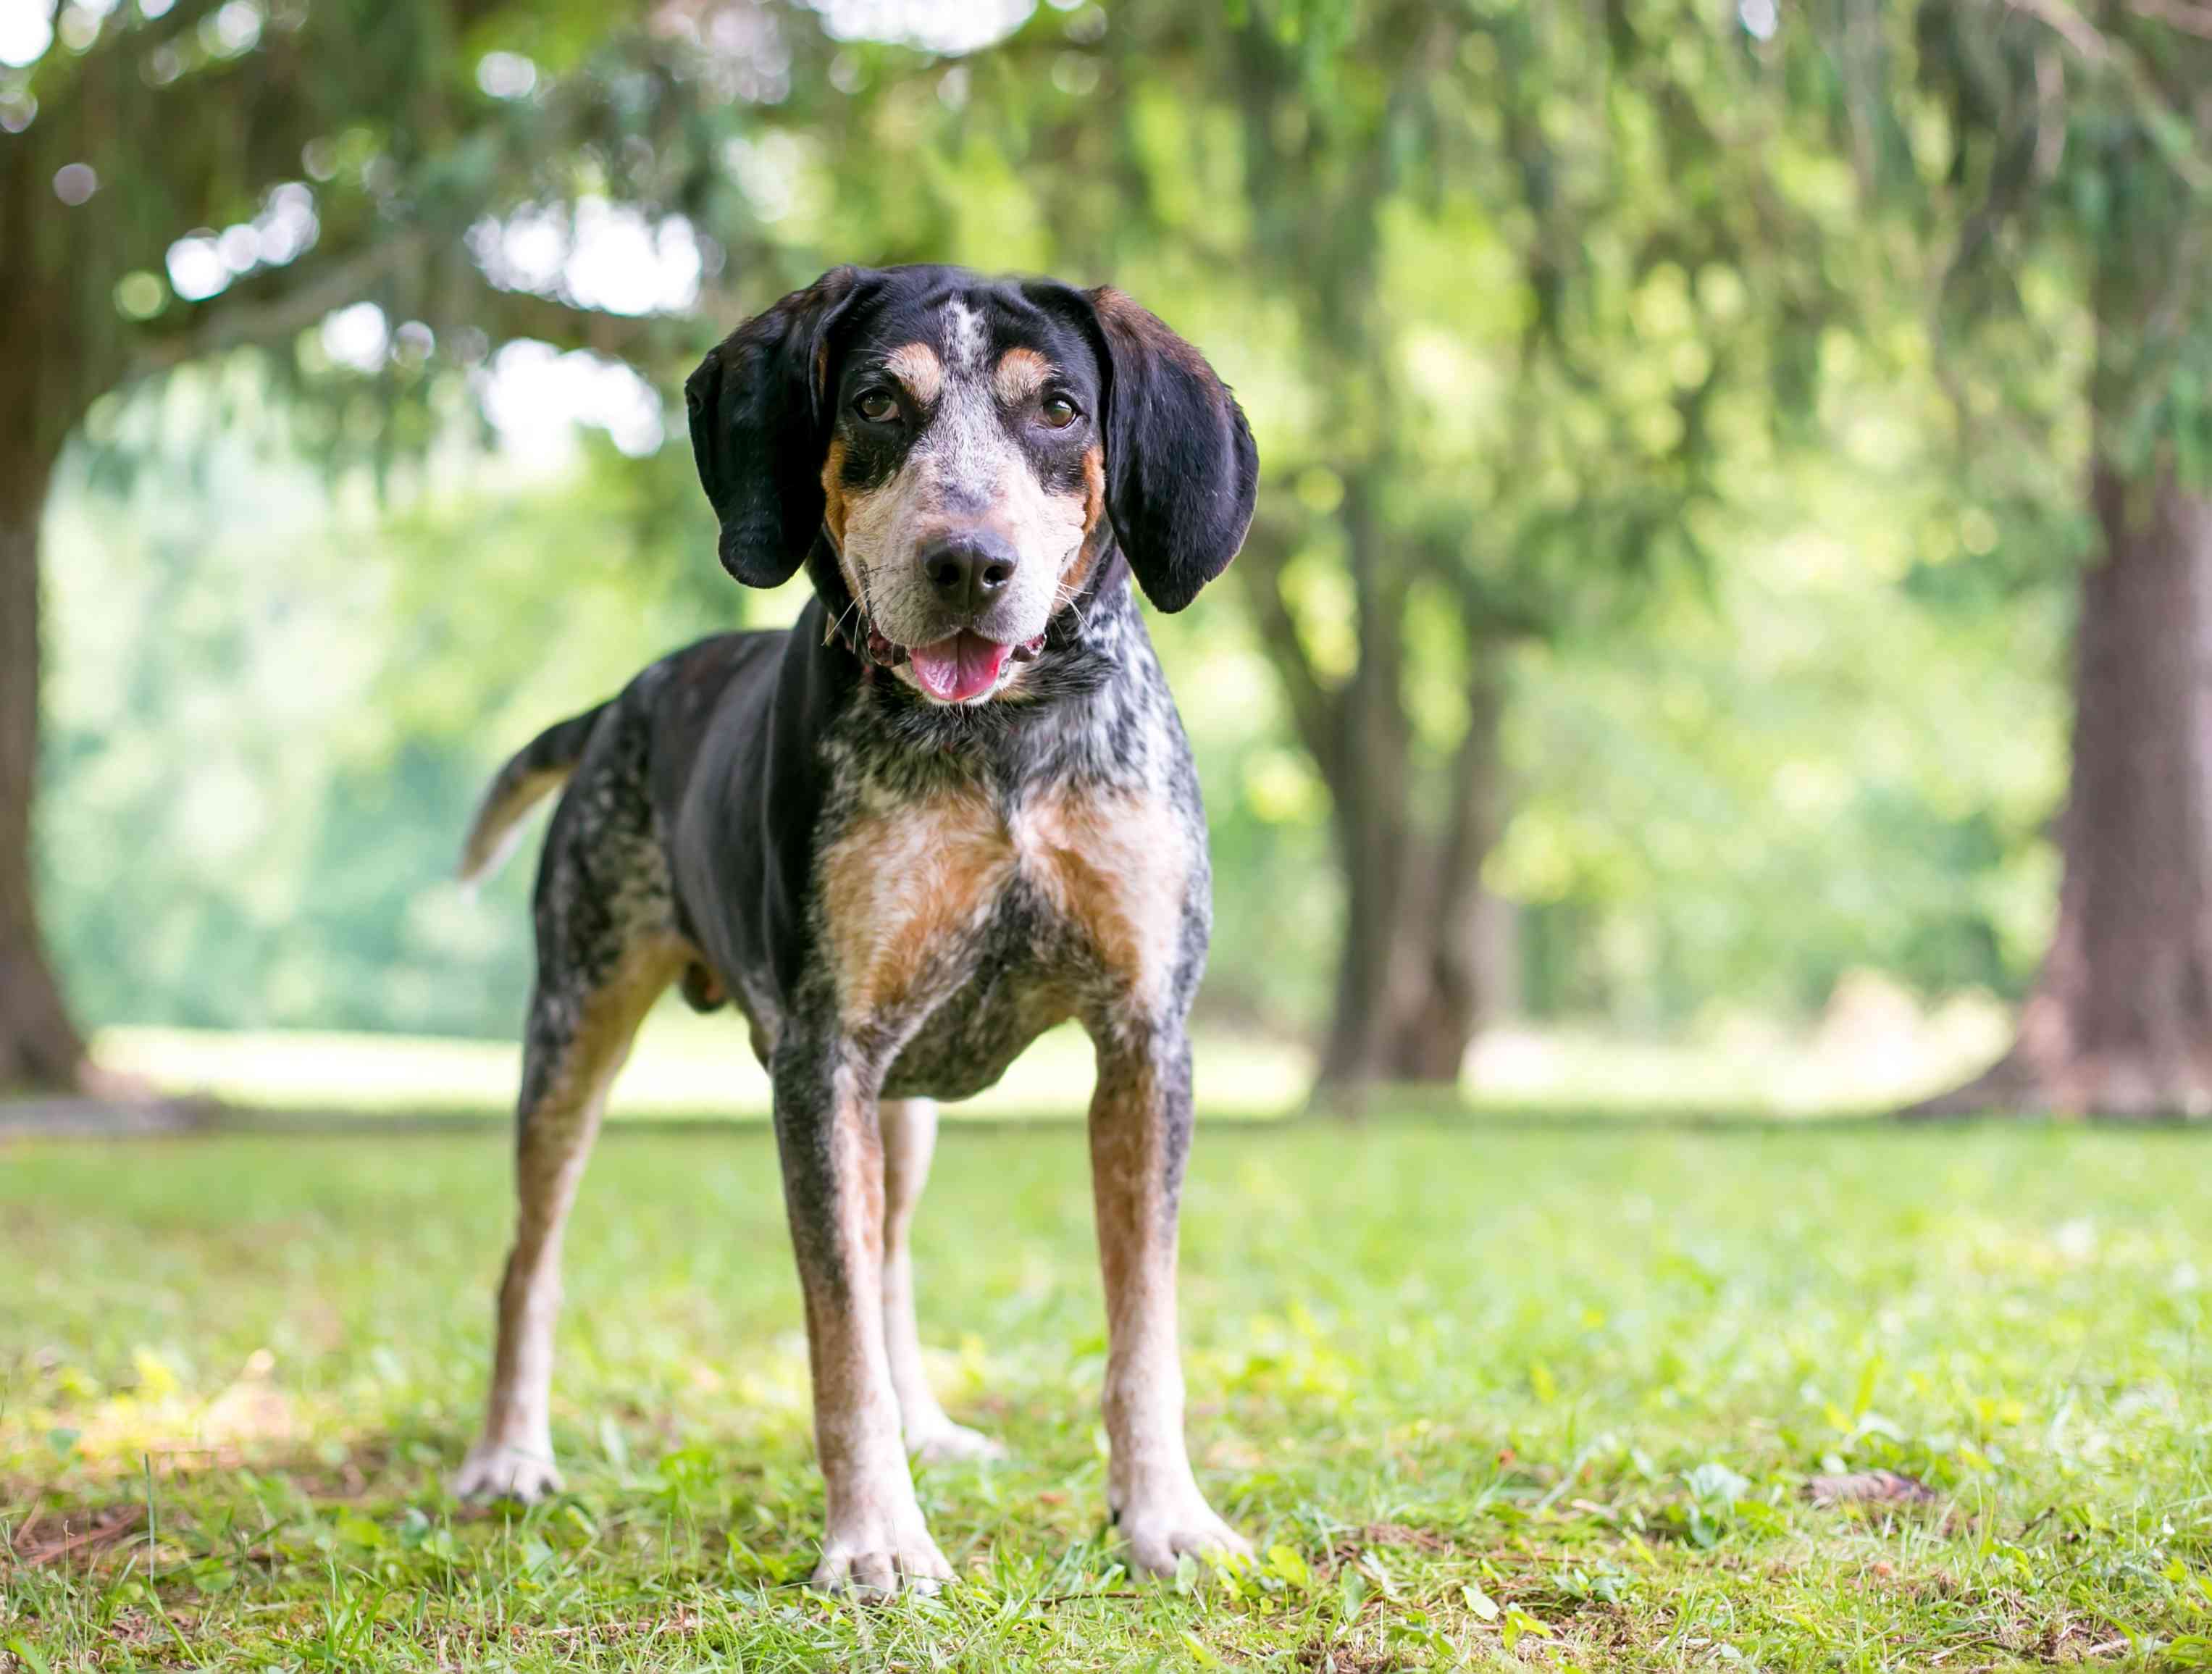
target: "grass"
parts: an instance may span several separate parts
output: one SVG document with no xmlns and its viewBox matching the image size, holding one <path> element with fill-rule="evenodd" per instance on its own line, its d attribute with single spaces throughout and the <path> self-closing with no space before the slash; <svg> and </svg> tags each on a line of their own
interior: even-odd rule
<svg viewBox="0 0 2212 1674">
<path fill-rule="evenodd" d="M 2200 1133 L 2000 1125 L 1929 1131 L 1853 1124 L 1724 1129 L 1383 1123 L 1361 1129 L 1224 1124 L 1201 1134 L 1187 1203 L 1184 1288 L 1194 1457 L 1213 1499 L 1268 1555 L 1255 1570 L 1132 1585 L 1104 1528 L 1097 1391 L 1103 1348 L 1080 1140 L 1066 1129 L 949 1129 L 919 1234 L 926 1332 L 950 1406 L 1009 1443 L 1012 1463 L 928 1471 L 920 1488 L 935 1535 L 965 1580 L 943 1598 L 867 1610 L 805 1591 L 821 1507 L 807 1434 L 802 1337 L 769 1137 L 757 1129 L 610 1135 L 594 1161 L 573 1234 L 556 1421 L 572 1492 L 526 1514 L 463 1509 L 440 1488 L 474 1423 L 506 1210 L 505 1142 L 493 1135 L 16 1145 L 0 1161 L 0 1667 L 283 1669 L 1380 1669 L 1405 1667 L 1970 1669 L 2071 1662 L 2158 1669 L 2212 1664 L 2211 1154 Z M 1814 1477 L 1884 1467 L 1927 1484 L 1930 1504 L 1813 1504 Z"/>
</svg>

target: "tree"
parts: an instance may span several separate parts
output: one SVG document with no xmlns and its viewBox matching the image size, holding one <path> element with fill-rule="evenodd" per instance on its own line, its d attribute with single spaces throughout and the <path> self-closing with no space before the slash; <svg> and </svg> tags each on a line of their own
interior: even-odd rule
<svg viewBox="0 0 2212 1674">
<path fill-rule="evenodd" d="M 1998 1106 L 2137 1115 L 2212 1111 L 2212 9 L 2182 0 L 2112 0 L 2083 12 L 2060 0 L 1929 0 L 1888 24 L 1845 8 L 1827 15 L 1833 32 L 1796 40 L 1799 74 L 1826 83 L 1840 143 L 1856 159 L 1870 204 L 1942 265 L 1939 346 L 1958 401 L 1964 470 L 2014 508 L 2013 536 L 2030 543 L 2057 512 L 2088 528 L 2088 553 L 2078 571 L 2070 786 L 2056 827 L 2063 872 L 2053 940 L 2010 1050 L 1984 1074 L 1919 1108 L 1923 1115 Z"/>
<path fill-rule="evenodd" d="M 768 9 L 733 6 L 706 20 L 669 13 L 651 33 L 614 28 L 590 9 L 464 0 L 325 0 L 262 8 L 250 0 L 179 0 L 173 6 L 67 7 L 56 43 L 0 82 L 0 353 L 11 385 L 0 419 L 0 1083 L 66 1087 L 80 1077 L 84 1050 L 46 955 L 33 893 L 31 849 L 40 685 L 39 527 L 57 459 L 98 402 L 211 356 L 258 350 L 274 384 L 301 403 L 383 404 L 371 445 L 385 457 L 430 433 L 434 397 L 504 341 L 526 337 L 630 358 L 660 372 L 711 330 L 643 305 L 578 295 L 561 266 L 519 271 L 504 243 L 516 216 L 560 242 L 580 202 L 626 204 L 641 228 L 695 234 L 708 281 L 752 251 L 753 220 L 720 162 L 720 146 L 749 125 L 758 101 L 821 82 L 819 39 Z M 362 368 L 331 367 L 301 338 L 337 310 L 378 303 Z M 734 311 L 708 300 L 708 320 Z"/>
<path fill-rule="evenodd" d="M 1777 100 L 1734 37 L 1689 6 L 1624 10 L 1255 0 L 1218 15 L 1131 5 L 1110 15 L 1105 88 L 1123 186 L 1115 228 L 1094 238 L 1171 290 L 1230 275 L 1242 353 L 1267 381 L 1254 405 L 1270 489 L 1236 573 L 1295 734 L 1325 786 L 1344 891 L 1340 953 L 1321 1070 L 1323 1093 L 1351 1101 L 1376 1082 L 1455 1084 L 1473 1034 L 1511 981 L 1500 902 L 1483 887 L 1483 865 L 1513 808 L 1499 743 L 1516 651 L 1621 622 L 1656 588 L 1697 572 L 1696 509 L 1713 501 L 1717 418 L 1793 374 L 1774 338 L 1802 343 L 1827 310 L 1827 278 L 1791 253 L 1807 244 L 1805 211 L 1769 177 Z"/>
</svg>

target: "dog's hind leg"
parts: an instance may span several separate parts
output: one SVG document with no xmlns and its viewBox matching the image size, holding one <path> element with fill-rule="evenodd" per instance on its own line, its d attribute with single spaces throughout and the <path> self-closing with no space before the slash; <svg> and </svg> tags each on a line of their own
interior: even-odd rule
<svg viewBox="0 0 2212 1674">
<path fill-rule="evenodd" d="M 543 974 L 532 1002 L 520 1110 L 516 1172 L 518 1225 L 497 1299 L 497 1345 L 485 1428 L 450 1484 L 457 1496 L 532 1501 L 562 1486 L 552 1457 L 549 1408 L 555 1329 L 561 1293 L 559 1268 L 565 1224 L 613 1080 L 647 1009 L 683 967 L 688 950 L 674 939 L 658 939 L 628 949 L 605 980 L 578 993 Z"/>
<path fill-rule="evenodd" d="M 882 1283 L 886 1347 L 906 1449 L 911 1456 L 926 1460 L 1004 1458 L 1004 1448 L 983 1434 L 954 1422 L 944 1411 L 927 1380 L 919 1336 L 909 1236 L 915 1210 L 927 1179 L 937 1134 L 938 1111 L 930 1099 L 882 1099 L 878 1105 L 884 1165 L 884 1224 Z"/>
</svg>

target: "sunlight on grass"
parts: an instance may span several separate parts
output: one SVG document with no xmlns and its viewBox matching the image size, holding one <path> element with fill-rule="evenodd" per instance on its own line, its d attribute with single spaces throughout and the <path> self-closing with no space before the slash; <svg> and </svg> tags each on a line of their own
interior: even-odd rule
<svg viewBox="0 0 2212 1674">
<path fill-rule="evenodd" d="M 168 1093 L 204 1095 L 246 1107 L 379 1112 L 507 1111 L 513 1106 L 520 1071 L 520 1045 L 499 1042 L 389 1035 L 125 1027 L 101 1031 L 94 1050 L 103 1065 L 145 1078 Z M 611 1100 L 611 1116 L 761 1118 L 769 1111 L 769 1083 L 738 1027 L 725 1015 L 699 1016 L 671 1003 L 650 1018 Z M 1311 1070 L 1307 1056 L 1295 1049 L 1249 1038 L 1201 1035 L 1196 1046 L 1196 1094 L 1209 1114 L 1237 1118 L 1281 1115 L 1302 1100 Z M 951 1117 L 1077 1116 L 1086 1109 L 1092 1082 L 1092 1049 L 1079 1029 L 1068 1024 L 1042 1038 L 994 1089 L 946 1110 Z"/>
<path fill-rule="evenodd" d="M 805 1592 L 823 1510 L 809 1433 L 805 1347 L 771 1141 L 760 1128 L 611 1137 L 592 1161 L 570 1241 L 553 1427 L 569 1492 L 525 1513 L 457 1507 L 441 1486 L 477 1424 L 508 1200 L 503 1135 L 15 1144 L 0 1156 L 0 1670 L 602 1668 L 1261 1669 L 1996 1669 L 2032 1662 L 2187 1669 L 2212 1648 L 2212 1381 L 2204 1377 L 2212 1157 L 2197 1135 L 1994 1125 L 1963 1129 L 1412 1126 L 1227 1125 L 1200 1135 L 1187 1195 L 1183 1290 L 1193 1455 L 1207 1490 L 1261 1555 L 1250 1568 L 1135 1586 L 1105 1519 L 1098 1402 L 1104 1345 L 1082 1141 L 1052 1129 L 950 1129 L 917 1231 L 923 1331 L 947 1406 L 1009 1446 L 1006 1464 L 925 1470 L 920 1498 L 961 1583 L 943 1599 L 865 1611 Z M 1904 1482 L 1894 1503 L 1829 1503 L 1815 1483 Z"/>
<path fill-rule="evenodd" d="M 1585 1028 L 1509 1024 L 1485 1033 L 1471 1055 L 1463 1093 L 1472 1105 L 1540 1110 L 1747 1111 L 1805 1116 L 1883 1109 L 1962 1080 L 1996 1055 L 2008 1033 L 2008 1014 L 1990 1000 L 1963 996 L 1923 1014 L 1907 995 L 1873 977 L 1847 979 L 1821 1023 L 1808 1034 L 1749 1019 L 1723 1020 L 1681 1040 L 1640 1041 Z M 177 1094 L 202 1094 L 241 1107 L 312 1111 L 506 1113 L 513 1105 L 520 1054 L 514 1043 L 377 1034 L 222 1032 L 136 1026 L 105 1029 L 94 1044 L 99 1061 Z M 611 1102 L 613 1117 L 760 1118 L 769 1112 L 768 1080 L 727 1014 L 698 1015 L 671 1001 L 650 1018 Z M 1276 1040 L 1203 1029 L 1194 1041 L 1196 1098 L 1203 1115 L 1245 1119 L 1285 1115 L 1303 1105 L 1314 1072 L 1310 1054 Z M 1075 1117 L 1085 1110 L 1093 1077 L 1090 1045 L 1070 1024 L 1044 1036 L 992 1090 L 947 1110 L 953 1117 Z"/>
<path fill-rule="evenodd" d="M 1589 1027 L 1505 1026 L 1484 1033 L 1470 1055 L 1468 1078 L 1476 1101 L 1556 1109 L 1617 1108 L 1647 1111 L 1735 1110 L 1801 1116 L 1887 1111 L 1961 1082 L 1994 1060 L 2012 1036 L 2011 1012 L 1989 996 L 1966 993 L 1925 1010 L 1896 984 L 1872 973 L 1847 974 L 1815 1026 L 1800 1030 L 1753 1014 L 1720 1015 L 1680 1037 L 1660 1041 L 1630 1038 Z"/>
</svg>

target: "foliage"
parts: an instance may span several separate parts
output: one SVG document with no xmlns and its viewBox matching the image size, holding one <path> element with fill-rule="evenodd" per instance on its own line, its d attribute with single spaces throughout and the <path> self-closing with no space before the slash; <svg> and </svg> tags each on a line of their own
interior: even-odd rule
<svg viewBox="0 0 2212 1674">
<path fill-rule="evenodd" d="M 2085 1658 L 2122 1668 L 2196 1666 L 2212 1627 L 2207 1385 L 2191 1369 L 2206 1327 L 2203 1148 L 2164 1136 L 2051 1128 L 1771 1132 L 1443 1129 L 1213 1129 L 1194 1153 L 1184 1266 L 1194 1443 L 1205 1486 L 1265 1555 L 1244 1574 L 1133 1587 L 1104 1524 L 1096 1407 L 1103 1347 L 1079 1135 L 1045 1130 L 947 1133 L 917 1233 L 925 1335 L 947 1401 L 1011 1444 L 1011 1463 L 925 1472 L 922 1503 L 963 1583 L 942 1602 L 862 1611 L 803 1592 L 821 1507 L 807 1433 L 805 1359 L 769 1136 L 610 1137 L 594 1162 L 573 1227 L 554 1425 L 574 1492 L 526 1515 L 464 1511 L 440 1492 L 477 1416 L 509 1166 L 501 1139 L 251 1139 L 16 1149 L 0 1183 L 0 1666 L 71 1671 L 176 1661 L 212 1668 L 928 1665 L 980 1670 L 1146 1666 L 1984 1669 Z M 1886 1469 L 1929 1485 L 1933 1504 L 1813 1505 L 1812 1479 Z"/>
<path fill-rule="evenodd" d="M 1722 561 L 1707 590 L 1662 600 L 1633 630 L 1565 645 L 1524 661 L 1508 753 L 1524 800 L 1490 867 L 1498 887 L 1525 905 L 1528 1004 L 1540 1014 L 1604 1012 L 1617 1021 L 1662 1028 L 1687 1014 L 1754 1011 L 1788 1016 L 1820 1006 L 1850 968 L 1882 969 L 1928 995 L 1978 987 L 2011 998 L 2024 990 L 2047 944 L 2057 880 L 2046 825 L 2062 792 L 2067 716 L 2062 697 L 2068 614 L 2048 545 L 2038 558 L 1997 540 L 1994 516 L 1924 464 L 1943 423 L 1933 393 L 1830 372 L 1835 451 L 1744 460 L 1738 510 L 1711 527 Z"/>
<path fill-rule="evenodd" d="M 1929 5 L 1924 28 L 1884 14 L 1873 59 L 1819 51 L 1861 13 L 1790 15 L 1773 40 L 1710 9 L 1127 4 L 1040 8 L 1006 39 L 969 52 L 858 37 L 836 9 L 720 5 L 644 29 L 571 6 L 422 7 L 293 113 L 313 143 L 228 154 L 219 216 L 251 233 L 287 185 L 311 192 L 314 242 L 190 302 L 158 281 L 186 177 L 220 152 L 198 131 L 161 169 L 101 173 L 118 273 L 72 292 L 135 369 L 254 341 L 271 355 L 179 384 L 161 425 L 143 398 L 96 405 L 55 527 L 62 652 L 44 853 L 59 953 L 95 1017 L 507 1031 L 526 964 L 519 880 L 470 909 L 442 886 L 451 833 L 501 753 L 676 642 L 786 603 L 744 600 L 714 572 L 672 414 L 656 456 L 526 476 L 459 448 L 503 336 L 532 332 L 633 357 L 665 395 L 688 354 L 744 309 L 836 259 L 941 259 L 1116 279 L 1207 347 L 1251 410 L 1268 474 L 1260 527 L 1232 579 L 1185 618 L 1156 623 L 1197 740 L 1212 816 L 1221 925 L 1207 1003 L 1224 1015 L 1310 1031 L 1328 1006 L 1326 961 L 1352 910 L 1337 808 L 1382 807 L 1431 860 L 1466 771 L 1501 787 L 1486 883 L 1522 906 L 1528 1004 L 1660 1024 L 1715 1006 L 1818 1007 L 1838 971 L 1876 964 L 1921 988 L 2019 989 L 2047 917 L 2043 818 L 2057 797 L 2058 609 L 2050 586 L 2084 545 L 2072 485 L 2087 451 L 2091 330 L 2076 240 L 2027 237 L 2094 187 L 1996 198 L 2027 146 L 2052 32 L 2027 15 Z M 277 14 L 234 52 L 204 8 L 156 20 L 121 7 L 9 82 L 40 147 L 101 138 L 61 122 L 90 79 L 181 44 L 173 100 L 258 88 L 270 124 L 344 20 Z M 507 233 L 563 240 L 597 215 L 630 215 L 697 254 L 696 319 L 610 313 L 569 268 L 515 266 Z M 2093 171 L 2127 86 L 2118 58 L 2069 79 L 2063 170 Z M 196 472 L 173 443 L 222 425 L 324 461 L 346 509 L 328 524 L 302 509 L 310 479 L 228 445 Z M 331 355 L 318 321 L 338 294 L 380 301 L 384 347 L 367 373 Z M 1988 201 L 2006 212 L 1931 321 L 1948 240 Z M 1363 666 L 1396 708 L 1380 749 L 1344 748 Z M 378 100 L 410 52 L 434 64 L 419 105 Z M 1960 413 L 1984 427 L 1963 462 L 1943 444 Z M 362 503 L 362 460 L 385 485 L 386 517 Z M 1502 693 L 1495 751 L 1469 721 Z M 1990 146 L 1965 118 L 2002 117 Z"/>
<path fill-rule="evenodd" d="M 329 511 L 317 475 L 250 447 L 256 419 L 209 453 L 161 435 L 195 428 L 210 395 L 183 383 L 158 415 L 136 408 L 114 443 L 138 463 L 127 488 L 67 476 L 49 528 L 58 676 L 51 688 L 44 894 L 71 987 L 93 1019 L 230 1026 L 355 1027 L 512 1037 L 528 970 L 529 848 L 473 903 L 449 882 L 459 831 L 496 763 L 543 726 L 613 690 L 647 660 L 707 630 L 787 614 L 796 599 L 745 594 L 707 561 L 706 514 L 680 448 L 634 461 L 595 441 L 574 458 L 459 455 L 396 480 L 382 505 L 354 479 Z M 1715 1008 L 1796 1014 L 1820 1005 L 1838 971 L 1873 965 L 1930 995 L 1973 984 L 2016 993 L 2043 940 L 2050 859 L 2041 828 L 2062 760 L 2058 600 L 1962 545 L 1948 491 L 1893 465 L 1893 495 L 1865 495 L 1871 463 L 1797 460 L 1714 539 L 1728 557 L 1709 587 L 1659 601 L 1619 630 L 1577 636 L 1517 664 L 1506 752 L 1520 798 L 1490 874 L 1524 910 L 1524 1001 L 1532 1013 L 1664 1029 Z M 1320 1020 L 1341 895 L 1328 857 L 1328 792 L 1290 734 L 1267 662 L 1224 594 L 1153 624 L 1201 764 L 1215 859 L 1218 930 L 1203 1004 L 1213 1021 L 1309 1035 Z M 1916 459 L 1914 417 L 1852 405 L 1878 457 Z M 1449 706 L 1451 692 L 1419 670 L 1407 681 L 1418 709 Z"/>
<path fill-rule="evenodd" d="M 728 190 L 720 148 L 744 109 L 732 94 L 789 96 L 792 85 L 754 86 L 743 74 L 779 49 L 775 15 L 753 12 L 764 34 L 734 54 L 690 31 L 642 31 L 580 7 L 456 0 L 276 5 L 180 0 L 170 7 L 65 7 L 58 42 L 21 70 L 0 72 L 9 140 L 7 205 L 24 235 L 8 284 L 23 362 L 38 368 L 49 430 L 29 438 L 50 454 L 100 395 L 211 356 L 255 349 L 295 397 L 337 404 L 329 450 L 391 460 L 428 442 L 440 390 L 504 341 L 532 335 L 641 357 L 681 356 L 692 335 L 660 316 L 749 247 L 743 199 Z M 679 271 L 673 295 L 594 283 L 544 263 L 610 206 Z M 331 313 L 366 304 L 377 309 L 384 336 L 336 362 L 308 333 Z M 381 416 L 347 429 L 364 386 L 381 400 Z M 807 64 L 798 85 L 821 87 L 819 64 Z"/>
<path fill-rule="evenodd" d="M 1963 423 L 1984 439 L 2067 414 L 2050 356 L 2073 325 L 2056 300 L 2069 296 L 2094 320 L 2096 360 L 2088 390 L 2100 454 L 2131 477 L 2143 477 L 2163 459 L 2194 484 L 2212 483 L 2212 410 L 2203 399 L 2212 344 L 2212 135 L 2203 91 L 2212 78 L 2212 15 L 2200 7 L 2137 0 L 2085 15 L 2062 5 L 1995 8 L 1955 0 L 1925 0 L 1875 24 L 1857 21 L 1867 51 L 1827 54 L 1817 32 L 1795 40 L 1796 74 L 1827 92 L 1871 198 L 1888 214 L 1950 234 L 1942 271 L 1940 315 L 1962 361 Z"/>
</svg>

